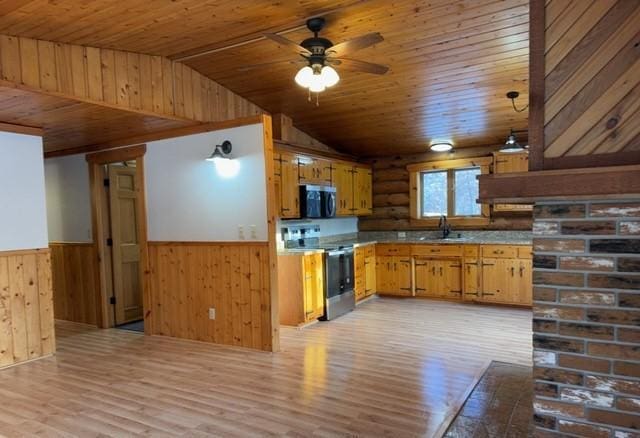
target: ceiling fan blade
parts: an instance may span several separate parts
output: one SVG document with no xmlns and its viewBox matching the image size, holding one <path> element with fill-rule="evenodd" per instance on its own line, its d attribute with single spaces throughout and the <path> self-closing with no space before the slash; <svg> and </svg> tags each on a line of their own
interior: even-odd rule
<svg viewBox="0 0 640 438">
<path fill-rule="evenodd" d="M 272 33 L 267 33 L 263 35 L 268 39 L 269 39 L 275 42 L 281 46 L 289 49 L 297 54 L 304 56 L 310 56 L 311 52 L 298 44 L 280 35 Z"/>
<path fill-rule="evenodd" d="M 336 65 L 348 70 L 373 74 L 382 75 L 386 74 L 390 68 L 383 65 L 371 63 L 363 61 L 345 58 L 339 59 L 330 59 L 329 62 Z"/>
<path fill-rule="evenodd" d="M 242 72 L 262 68 L 268 66 L 282 64 L 300 65 L 307 64 L 306 60 L 301 59 L 299 60 L 284 60 L 262 63 L 258 64 L 246 65 L 234 70 Z"/>
<path fill-rule="evenodd" d="M 326 50 L 328 56 L 339 57 L 348 55 L 356 51 L 376 44 L 383 41 L 384 39 L 380 33 L 374 32 L 357 37 L 337 44 Z"/>
</svg>

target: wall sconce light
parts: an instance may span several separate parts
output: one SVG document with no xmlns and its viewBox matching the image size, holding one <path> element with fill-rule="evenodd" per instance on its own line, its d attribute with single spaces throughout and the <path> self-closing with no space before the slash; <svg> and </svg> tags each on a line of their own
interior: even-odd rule
<svg viewBox="0 0 640 438">
<path fill-rule="evenodd" d="M 227 178 L 235 176 L 239 170 L 239 163 L 237 160 L 233 160 L 231 156 L 229 156 L 232 150 L 232 143 L 226 139 L 221 145 L 216 145 L 213 152 L 206 160 L 214 163 L 217 171 L 222 177 Z"/>
</svg>

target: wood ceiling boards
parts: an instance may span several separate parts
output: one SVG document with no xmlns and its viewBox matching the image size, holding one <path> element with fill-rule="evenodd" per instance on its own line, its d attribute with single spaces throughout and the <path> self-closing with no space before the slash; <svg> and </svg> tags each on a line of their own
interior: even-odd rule
<svg viewBox="0 0 640 438">
<path fill-rule="evenodd" d="M 479 1 L 473 0 L 394 1 L 316 1 L 258 2 L 247 0 L 223 1 L 159 1 L 151 9 L 145 0 L 131 0 L 125 4 L 101 0 L 62 0 L 55 2 L 33 0 L 16 7 L 0 5 L 0 33 L 153 54 L 179 58 L 212 49 L 218 49 L 206 55 L 184 59 L 186 64 L 270 112 L 290 114 L 298 128 L 343 151 L 362 156 L 423 152 L 432 139 L 451 139 L 458 148 L 502 143 L 510 128 L 521 130 L 527 128 L 527 112 L 515 113 L 504 94 L 513 89 L 522 93 L 517 103 L 522 106 L 528 101 L 528 0 Z M 308 102 L 306 93 L 292 81 L 297 67 L 288 64 L 241 72 L 237 69 L 246 65 L 292 58 L 271 41 L 261 40 L 223 50 L 224 46 L 254 39 L 266 32 L 287 31 L 286 37 L 298 42 L 311 35 L 307 30 L 293 30 L 311 15 L 326 15 L 327 29 L 321 34 L 336 43 L 369 32 L 381 32 L 386 41 L 355 54 L 353 58 L 389 65 L 392 71 L 381 77 L 337 69 L 342 77 L 340 84 L 320 95 L 320 107 Z"/>
</svg>

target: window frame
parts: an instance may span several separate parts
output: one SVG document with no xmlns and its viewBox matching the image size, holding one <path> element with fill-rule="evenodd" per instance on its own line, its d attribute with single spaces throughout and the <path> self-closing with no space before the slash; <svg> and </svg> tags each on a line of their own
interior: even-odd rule
<svg viewBox="0 0 640 438">
<path fill-rule="evenodd" d="M 479 157 L 481 158 L 459 159 L 419 163 L 406 166 L 410 176 L 410 220 L 412 225 L 429 226 L 437 226 L 439 221 L 439 217 L 427 216 L 422 216 L 422 209 L 423 173 L 433 171 L 447 171 L 447 212 L 455 212 L 455 188 L 454 184 L 455 178 L 454 174 L 456 170 L 476 167 L 480 169 L 480 174 L 483 175 L 490 173 L 490 167 L 493 161 L 492 157 Z M 463 226 L 477 226 L 488 225 L 490 221 L 490 208 L 489 204 L 481 204 L 481 212 L 479 216 L 459 216 L 447 214 L 447 219 L 452 225 Z"/>
</svg>

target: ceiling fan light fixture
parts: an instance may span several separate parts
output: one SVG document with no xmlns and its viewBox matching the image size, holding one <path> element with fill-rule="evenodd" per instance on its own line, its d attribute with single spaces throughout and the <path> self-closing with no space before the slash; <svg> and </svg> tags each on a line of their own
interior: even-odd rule
<svg viewBox="0 0 640 438">
<path fill-rule="evenodd" d="M 447 152 L 452 150 L 453 146 L 451 142 L 445 141 L 436 141 L 431 143 L 430 147 L 431 151 L 436 152 Z"/>
<path fill-rule="evenodd" d="M 329 66 L 325 66 L 321 68 L 321 73 L 320 75 L 324 83 L 325 87 L 331 87 L 335 85 L 339 82 L 340 78 L 337 72 L 333 67 Z"/>
<path fill-rule="evenodd" d="M 310 84 L 308 87 L 310 91 L 315 93 L 319 93 L 325 90 L 326 89 L 326 85 L 323 78 L 321 74 L 314 73 L 312 77 L 311 76 Z"/>
<path fill-rule="evenodd" d="M 305 88 L 309 88 L 311 84 L 312 79 L 314 75 L 313 69 L 309 66 L 305 66 L 299 70 L 294 79 L 297 84 Z"/>
</svg>

